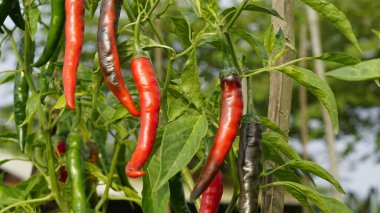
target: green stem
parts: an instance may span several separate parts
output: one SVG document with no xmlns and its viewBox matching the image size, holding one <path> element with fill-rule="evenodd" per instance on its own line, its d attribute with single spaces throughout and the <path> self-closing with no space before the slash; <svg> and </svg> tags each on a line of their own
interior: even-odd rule
<svg viewBox="0 0 380 213">
<path fill-rule="evenodd" d="M 230 166 L 231 174 L 234 188 L 233 191 L 233 195 L 231 200 L 226 211 L 226 213 L 231 213 L 234 209 L 236 205 L 237 200 L 239 196 L 240 190 L 240 186 L 237 171 L 237 167 L 236 160 L 232 149 L 229 153 L 228 155 Z"/>
<path fill-rule="evenodd" d="M 131 22 L 135 22 L 136 19 L 127 1 L 128 0 L 123 0 L 123 7 L 126 12 L 128 17 L 130 21 Z"/>
<path fill-rule="evenodd" d="M 187 54 L 193 50 L 195 45 L 194 44 L 190 46 L 182 52 L 178 54 L 176 54 L 174 58 L 176 59 L 183 56 Z"/>
<path fill-rule="evenodd" d="M 12 48 L 17 60 L 18 64 L 24 64 L 23 59 L 21 57 L 17 48 L 17 45 L 12 35 L 12 31 L 11 31 L 4 26 L 3 27 L 7 33 L 7 34 L 10 39 Z"/>
<path fill-rule="evenodd" d="M 232 59 L 235 65 L 239 72 L 240 73 L 242 73 L 242 68 L 239 62 L 238 61 L 237 57 L 232 41 L 229 33 L 225 32 L 224 34 L 226 38 L 228 47 L 229 49 L 229 51 L 232 57 Z"/>
<path fill-rule="evenodd" d="M 50 194 L 46 196 L 41 198 L 32 199 L 18 202 L 8 206 L 4 208 L 0 211 L 0 213 L 3 213 L 15 207 L 23 205 L 30 204 L 45 203 L 54 199 L 52 195 Z"/>
<path fill-rule="evenodd" d="M 192 176 L 188 168 L 186 167 L 184 167 L 181 171 L 181 172 L 183 179 L 189 190 L 190 192 L 194 187 L 194 182 L 192 178 Z M 199 211 L 200 205 L 200 201 L 198 198 L 195 202 L 195 204 L 197 211 Z"/>
<path fill-rule="evenodd" d="M 161 44 L 165 44 L 165 42 L 162 38 L 154 24 L 152 22 L 150 18 L 148 18 L 148 22 L 154 33 Z"/>
<path fill-rule="evenodd" d="M 135 52 L 140 53 L 144 51 L 142 49 L 139 42 L 140 34 L 140 25 L 142 13 L 139 13 L 134 30 L 134 48 Z"/>
<path fill-rule="evenodd" d="M 248 3 L 248 0 L 244 0 L 240 5 L 239 7 L 232 18 L 227 25 L 225 29 L 225 31 L 228 31 L 232 26 L 236 20 L 239 16 L 242 11 L 247 3 Z"/>
<path fill-rule="evenodd" d="M 153 12 L 157 6 L 159 4 L 160 0 L 157 0 L 154 4 L 150 9 L 148 12 L 146 17 L 148 18 L 146 19 L 150 19 L 150 17 Z"/>
<path fill-rule="evenodd" d="M 110 170 L 107 177 L 107 181 L 104 192 L 101 198 L 101 199 L 98 203 L 95 208 L 95 209 L 97 212 L 100 208 L 108 198 L 108 195 L 109 191 L 112 181 L 113 174 L 117 164 L 117 161 L 121 146 L 119 142 L 117 140 L 116 142 L 115 149 L 111 164 Z"/>
<path fill-rule="evenodd" d="M 131 201 L 136 203 L 140 205 L 140 206 L 142 205 L 141 200 L 141 199 L 132 198 L 128 197 L 108 197 L 109 200 L 118 200 L 127 201 Z"/>
</svg>

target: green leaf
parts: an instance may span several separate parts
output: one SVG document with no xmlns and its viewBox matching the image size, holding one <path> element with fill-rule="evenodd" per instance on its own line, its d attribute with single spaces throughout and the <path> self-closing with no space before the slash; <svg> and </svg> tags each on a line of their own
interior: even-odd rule
<svg viewBox="0 0 380 213">
<path fill-rule="evenodd" d="M 380 79 L 380 59 L 373 59 L 371 60 L 367 60 L 352 66 L 347 66 L 343 67 L 327 72 L 326 75 L 327 76 L 333 77 L 341 80 L 350 81 L 366 81 L 371 80 Z"/>
<path fill-rule="evenodd" d="M 183 16 L 179 17 L 170 16 L 169 18 L 170 18 L 172 22 L 171 27 L 171 31 L 180 39 L 182 43 L 182 47 L 185 49 L 191 45 L 190 35 L 191 29 L 191 27 L 189 23 Z"/>
<path fill-rule="evenodd" d="M 66 107 L 66 103 L 65 96 L 63 95 L 61 95 L 58 99 L 56 103 L 53 107 L 53 109 L 62 109 Z"/>
<path fill-rule="evenodd" d="M 264 46 L 266 50 L 269 54 L 272 53 L 272 52 L 274 48 L 275 42 L 275 35 L 272 23 L 265 33 L 264 42 Z"/>
<path fill-rule="evenodd" d="M 380 39 L 380 31 L 373 29 L 372 28 L 372 32 Z"/>
<path fill-rule="evenodd" d="M 198 74 L 198 69 L 197 65 L 196 52 L 194 49 L 190 54 L 188 59 L 185 65 L 184 69 L 181 74 L 181 83 L 179 86 L 182 92 L 186 99 L 188 99 L 190 103 L 194 104 L 197 109 L 202 109 L 203 105 L 201 97 L 201 91 L 200 82 Z"/>
<path fill-rule="evenodd" d="M 23 200 L 23 196 L 21 190 L 20 191 L 17 187 L 2 185 L 4 184 L 0 184 L 0 205 L 9 205 L 14 203 L 19 202 Z"/>
<path fill-rule="evenodd" d="M 312 8 L 329 21 L 350 41 L 361 53 L 362 51 L 356 37 L 353 31 L 350 23 L 347 18 L 345 14 L 333 5 L 330 1 L 326 0 L 298 0 L 306 4 Z"/>
<path fill-rule="evenodd" d="M 289 181 L 299 183 L 301 183 L 300 177 L 294 173 L 295 172 L 289 169 L 280 169 L 273 172 L 273 173 L 279 181 Z"/>
<path fill-rule="evenodd" d="M 133 41 L 133 37 L 132 37 L 118 44 L 117 47 L 119 54 L 120 61 L 122 64 L 129 62 L 134 52 Z M 140 37 L 140 45 L 143 49 L 144 50 L 155 48 L 160 48 L 167 49 L 172 52 L 176 52 L 171 47 L 163 45 L 159 43 L 148 37 L 141 34 Z"/>
<path fill-rule="evenodd" d="M 39 106 L 40 108 L 40 95 L 38 94 L 33 94 L 35 95 L 31 95 L 27 101 L 26 106 L 26 117 L 24 121 L 20 126 L 22 126 L 26 124 L 34 119 L 34 116 L 38 108 Z"/>
<path fill-rule="evenodd" d="M 183 98 L 178 98 L 171 100 L 169 103 L 167 112 L 168 118 L 168 122 L 174 121 L 176 119 L 184 113 L 188 108 L 188 102 Z"/>
<path fill-rule="evenodd" d="M 262 149 L 263 161 L 270 160 L 277 164 L 278 165 L 282 165 L 286 162 L 282 159 L 282 157 L 277 150 L 275 146 L 269 143 L 268 141 L 264 140 L 262 142 Z"/>
<path fill-rule="evenodd" d="M 126 197 L 133 198 L 136 203 L 141 206 L 142 205 L 141 200 L 141 199 L 137 193 L 132 189 L 128 187 L 121 186 L 115 183 L 116 182 L 111 182 L 111 188 L 117 191 L 123 191 Z M 103 174 L 100 168 L 93 164 L 89 162 L 85 162 L 85 170 L 93 176 L 105 183 L 107 183 L 108 178 L 104 175 Z"/>
<path fill-rule="evenodd" d="M 277 151 L 279 151 L 285 155 L 288 158 L 292 160 L 302 160 L 301 158 L 295 150 L 286 142 L 282 136 L 276 133 L 272 132 L 264 132 L 262 136 L 263 138 L 263 142 L 273 146 L 276 147 Z"/>
<path fill-rule="evenodd" d="M 172 177 L 188 164 L 196 153 L 199 148 L 201 140 L 206 134 L 208 129 L 206 115 L 196 116 L 189 115 L 181 117 L 175 121 L 166 125 L 161 145 L 160 156 L 160 166 L 155 168 L 159 170 L 159 175 L 156 183 L 153 189 L 158 190 L 163 185 L 168 182 L 171 177 Z"/>
<path fill-rule="evenodd" d="M 98 6 L 100 0 L 90 0 L 90 13 L 92 19 L 93 17 L 95 12 Z"/>
<path fill-rule="evenodd" d="M 334 128 L 335 132 L 338 132 L 339 128 L 338 114 L 337 107 L 334 95 L 331 89 L 325 81 L 321 79 L 313 72 L 309 70 L 300 67 L 294 66 L 289 66 L 287 67 L 278 68 L 275 70 L 282 72 L 302 85 L 316 97 L 321 102 L 328 112 L 332 121 Z"/>
<path fill-rule="evenodd" d="M 254 11 L 264 13 L 277 17 L 281 19 L 283 19 L 278 13 L 277 11 L 271 8 L 268 8 L 262 7 L 255 5 L 251 4 L 247 4 L 244 8 L 244 10 Z"/>
<path fill-rule="evenodd" d="M 37 32 L 37 27 L 38 21 L 40 17 L 40 12 L 38 8 L 39 7 L 32 7 L 29 11 L 29 23 L 26 23 L 29 25 L 30 33 L 30 37 L 32 41 L 34 41 L 34 37 L 36 32 Z"/>
<path fill-rule="evenodd" d="M 240 29 L 233 28 L 229 30 L 231 31 L 229 32 L 245 40 L 255 51 L 258 56 L 259 56 L 260 60 L 268 60 L 268 54 L 262 42 L 255 36 L 247 31 Z"/>
<path fill-rule="evenodd" d="M 288 133 L 283 130 L 279 127 L 278 126 L 278 125 L 268 118 L 263 116 L 259 116 L 259 118 L 261 122 L 262 125 L 266 128 L 268 128 L 279 134 L 285 138 L 289 138 Z"/>
<path fill-rule="evenodd" d="M 159 175 L 159 170 L 156 168 L 159 168 L 161 163 L 160 162 L 160 157 L 155 154 L 150 161 L 148 166 L 146 175 L 143 178 L 142 203 L 143 213 L 166 213 L 168 210 L 168 206 L 170 195 L 169 185 L 167 181 L 161 188 L 153 188 L 156 182 Z"/>
<path fill-rule="evenodd" d="M 322 167 L 314 163 L 314 162 L 302 160 L 291 160 L 284 164 L 283 167 L 290 167 L 300 169 L 300 170 L 308 172 L 320 177 L 329 182 L 340 192 L 343 193 L 345 193 L 339 182 L 327 171 Z"/>
<path fill-rule="evenodd" d="M 334 62 L 346 65 L 354 65 L 360 62 L 361 62 L 361 60 L 348 54 L 335 52 L 330 52 L 332 53 L 325 53 L 318 57 L 315 57 L 315 59 L 318 59 L 326 61 Z"/>
<path fill-rule="evenodd" d="M 334 213 L 338 212 L 343 213 L 351 213 L 352 211 L 343 203 L 335 199 L 322 194 L 311 188 L 301 184 L 286 181 L 276 182 L 264 185 L 259 188 L 263 189 L 274 186 L 283 186 L 289 193 L 303 204 L 305 205 L 308 198 L 311 201 L 323 212 L 330 213 Z"/>
</svg>

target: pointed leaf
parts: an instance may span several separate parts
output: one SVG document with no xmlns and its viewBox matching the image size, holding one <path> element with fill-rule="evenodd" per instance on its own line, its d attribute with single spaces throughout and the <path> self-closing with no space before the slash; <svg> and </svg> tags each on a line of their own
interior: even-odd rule
<svg viewBox="0 0 380 213">
<path fill-rule="evenodd" d="M 185 65 L 184 69 L 181 74 L 181 84 L 179 85 L 181 90 L 182 91 L 184 96 L 188 99 L 190 103 L 194 104 L 197 109 L 202 109 L 203 106 L 201 98 L 201 93 L 200 80 L 199 80 L 197 64 L 196 53 L 194 49 L 190 54 L 188 59 Z"/>
<path fill-rule="evenodd" d="M 170 18 L 172 22 L 171 27 L 171 31 L 180 39 L 182 43 L 182 47 L 185 49 L 191 45 L 190 37 L 191 27 L 187 20 L 183 17 L 184 16 L 178 17 L 171 16 L 168 18 Z"/>
<path fill-rule="evenodd" d="M 35 94 L 31 96 L 30 96 L 28 100 L 27 99 L 26 108 L 26 117 L 24 121 L 21 125 L 22 126 L 26 124 L 34 119 L 34 115 L 39 107 L 40 107 L 40 96 L 39 94 Z"/>
<path fill-rule="evenodd" d="M 320 177 L 329 182 L 340 192 L 343 193 L 345 193 L 339 182 L 326 170 L 322 167 L 317 164 L 314 163 L 314 162 L 302 160 L 303 161 L 295 160 L 291 160 L 284 164 L 283 167 L 291 167 L 299 169 L 313 174 Z"/>
<path fill-rule="evenodd" d="M 326 75 L 332 77 L 347 81 L 366 81 L 371 80 L 380 79 L 380 59 L 373 59 L 371 60 L 367 60 L 352 66 L 347 66 L 343 67 L 327 72 Z"/>
<path fill-rule="evenodd" d="M 234 35 L 238 36 L 242 39 L 243 39 L 254 49 L 256 53 L 260 58 L 260 60 L 268 60 L 268 54 L 265 49 L 263 43 L 255 36 L 247 31 L 240 29 L 232 28 L 231 30 L 230 28 L 230 33 L 234 34 Z"/>
<path fill-rule="evenodd" d="M 264 189 L 268 187 L 277 186 L 282 186 L 291 194 L 298 200 L 303 204 L 305 203 L 305 197 L 310 200 L 323 212 L 330 213 L 334 213 L 338 212 L 343 213 L 351 213 L 352 211 L 343 203 L 335 199 L 322 194 L 311 188 L 303 185 L 301 184 L 286 181 L 282 181 L 280 182 L 276 182 L 264 185 L 259 188 Z"/>
<path fill-rule="evenodd" d="M 286 157 L 290 159 L 301 160 L 301 158 L 295 150 L 286 142 L 282 136 L 276 133 L 272 132 L 267 132 L 263 133 L 263 141 L 266 141 L 267 143 L 272 145 L 276 147 L 277 150 L 283 153 Z"/>
<path fill-rule="evenodd" d="M 279 134 L 285 138 L 289 138 L 288 133 L 283 130 L 279 127 L 278 126 L 278 125 L 268 118 L 264 116 L 259 116 L 261 123 L 265 128 L 268 128 Z"/>
<path fill-rule="evenodd" d="M 196 153 L 199 148 L 201 140 L 207 133 L 207 120 L 205 115 L 197 116 L 190 115 L 188 116 L 184 116 L 167 125 L 166 126 L 161 144 L 160 163 L 159 167 L 155 168 L 159 170 L 159 175 L 155 184 L 154 189 L 158 189 L 164 184 L 168 182 L 171 177 L 172 177 L 188 164 Z"/>
<path fill-rule="evenodd" d="M 264 46 L 266 50 L 269 53 L 267 54 L 271 54 L 274 48 L 275 40 L 275 35 L 273 27 L 273 25 L 271 24 L 265 33 L 264 42 Z"/>
<path fill-rule="evenodd" d="M 244 7 L 244 10 L 254 11 L 264 13 L 277 17 L 281 19 L 283 19 L 278 13 L 277 11 L 271 8 L 267 8 L 258 6 L 257 5 L 249 4 Z"/>
<path fill-rule="evenodd" d="M 344 53 L 332 52 L 330 53 L 325 53 L 320 56 L 315 58 L 316 59 L 318 59 L 326 61 L 334 62 L 346 65 L 354 65 L 360 62 L 361 62 L 360 59 Z"/>
<path fill-rule="evenodd" d="M 147 174 L 143 178 L 142 203 L 143 213 L 166 213 L 168 210 L 168 205 L 170 196 L 169 185 L 167 181 L 162 187 L 157 189 L 153 188 L 153 187 L 157 180 L 159 173 L 158 169 L 160 165 L 160 160 L 156 153 L 150 161 L 147 170 Z"/>
<path fill-rule="evenodd" d="M 285 74 L 295 80 L 302 85 L 312 93 L 323 105 L 328 112 L 332 121 L 334 128 L 335 132 L 338 132 L 339 128 L 338 114 L 336 102 L 334 95 L 331 89 L 325 81 L 321 79 L 313 72 L 309 70 L 300 67 L 294 66 L 286 67 L 275 69 Z"/>
<path fill-rule="evenodd" d="M 350 23 L 347 18 L 345 14 L 333 5 L 330 1 L 326 0 L 298 0 L 306 4 L 312 8 L 329 21 L 350 41 L 360 52 L 361 50 L 359 44 L 355 35 L 353 31 Z"/>
</svg>

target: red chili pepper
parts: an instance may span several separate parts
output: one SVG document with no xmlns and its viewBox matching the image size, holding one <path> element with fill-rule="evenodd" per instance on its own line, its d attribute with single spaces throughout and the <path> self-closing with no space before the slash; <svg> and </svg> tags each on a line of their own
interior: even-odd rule
<svg viewBox="0 0 380 213">
<path fill-rule="evenodd" d="M 77 69 L 79 65 L 80 57 L 82 49 L 84 29 L 85 0 L 66 0 L 65 3 L 66 20 L 65 25 L 65 52 L 63 70 L 63 80 L 64 92 L 66 99 L 67 106 L 74 111 L 75 105 L 75 94 L 77 73 Z"/>
<path fill-rule="evenodd" d="M 205 166 L 202 170 L 201 174 L 191 194 L 191 200 L 195 200 L 207 187 L 209 185 L 220 169 L 227 155 L 238 132 L 240 120 L 242 115 L 243 108 L 243 104 L 240 78 L 234 74 L 230 74 L 221 78 L 222 95 L 222 99 L 220 117 L 219 124 L 219 128 L 215 137 L 214 142 Z"/>
<path fill-rule="evenodd" d="M 68 175 L 68 173 L 65 166 L 61 166 L 60 168 L 59 181 L 64 182 L 62 183 L 66 182 Z"/>
<path fill-rule="evenodd" d="M 131 114 L 135 116 L 139 116 L 139 113 L 130 95 L 128 90 L 125 86 L 123 78 L 121 73 L 120 66 L 119 57 L 117 49 L 116 40 L 116 33 L 120 14 L 121 2 L 120 0 L 103 0 L 101 6 L 100 10 L 99 23 L 97 37 L 97 44 L 99 60 L 101 67 L 102 73 L 106 82 L 108 86 L 112 92 L 119 100 L 122 104 Z"/>
<path fill-rule="evenodd" d="M 144 56 L 140 56 L 132 59 L 131 66 L 132 76 L 137 86 L 139 94 L 141 114 L 141 123 L 137 146 L 136 149 L 126 167 L 126 173 L 129 177 L 134 178 L 145 175 L 145 172 L 140 170 L 148 159 L 154 144 L 159 120 L 160 100 L 160 92 L 158 82 L 156 78 L 149 58 Z"/>
<path fill-rule="evenodd" d="M 202 194 L 202 196 L 200 208 L 199 213 L 214 213 L 216 212 L 220 202 L 223 192 L 222 173 L 219 169 L 219 171 L 211 183 L 207 188 Z"/>
</svg>

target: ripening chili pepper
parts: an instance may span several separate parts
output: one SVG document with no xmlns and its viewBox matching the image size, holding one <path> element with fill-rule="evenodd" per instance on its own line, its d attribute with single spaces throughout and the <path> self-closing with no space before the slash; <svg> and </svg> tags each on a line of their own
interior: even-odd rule
<svg viewBox="0 0 380 213">
<path fill-rule="evenodd" d="M 121 103 L 131 114 L 135 116 L 139 116 L 139 113 L 128 90 L 125 86 L 123 78 L 121 73 L 119 57 L 117 49 L 116 40 L 116 35 L 121 6 L 121 0 L 103 0 L 101 4 L 97 37 L 97 41 L 98 55 L 101 69 L 106 83 L 112 92 L 118 99 Z"/>
<path fill-rule="evenodd" d="M 179 172 L 169 180 L 170 198 L 170 203 L 175 213 L 192 213 L 187 205 L 184 193 L 182 179 L 181 172 Z"/>
<path fill-rule="evenodd" d="M 82 140 L 80 135 L 76 133 L 70 133 L 67 139 L 67 144 L 66 163 L 71 184 L 71 210 L 76 213 L 86 213 L 87 209 L 85 189 L 84 161 L 83 145 Z"/>
<path fill-rule="evenodd" d="M 247 122 L 242 124 L 240 133 L 240 137 L 238 157 L 238 174 L 240 185 L 239 212 L 251 212 L 253 213 L 258 212 L 258 200 L 259 192 L 260 174 L 262 169 L 261 154 L 262 124 L 255 122 Z"/>
<path fill-rule="evenodd" d="M 126 173 L 129 177 L 136 178 L 145 175 L 145 172 L 140 170 L 148 159 L 154 144 L 159 120 L 160 100 L 160 90 L 150 59 L 146 56 L 140 55 L 137 57 L 132 59 L 131 64 L 131 68 L 132 76 L 137 86 L 139 94 L 141 114 L 141 123 L 137 146 L 133 154 L 131 159 L 128 163 L 126 169 Z"/>
<path fill-rule="evenodd" d="M 191 200 L 195 200 L 206 188 L 211 182 L 220 169 L 227 155 L 238 132 L 240 120 L 242 115 L 243 107 L 243 103 L 240 78 L 235 74 L 228 74 L 230 75 L 223 76 L 221 80 L 222 95 L 221 100 L 221 108 L 219 126 L 214 142 L 205 166 L 202 170 L 201 174 L 191 194 Z"/>
<path fill-rule="evenodd" d="M 64 8 L 65 0 L 51 0 L 51 13 L 50 26 L 47 38 L 46 44 L 40 57 L 32 66 L 39 67 L 40 67 L 47 63 L 52 56 L 53 56 L 59 45 L 62 34 L 64 28 L 65 18 L 65 10 Z"/>
<path fill-rule="evenodd" d="M 65 140 L 61 139 L 57 141 L 56 150 L 53 151 L 55 151 L 55 155 L 60 156 L 64 156 L 66 153 L 66 145 Z M 58 177 L 59 181 L 64 182 L 62 183 L 66 182 L 68 175 L 68 173 L 65 166 L 63 164 L 59 169 L 59 175 Z"/>
<path fill-rule="evenodd" d="M 199 213 L 214 213 L 216 212 L 220 202 L 223 192 L 222 173 L 219 169 L 219 171 L 210 184 L 202 194 L 201 204 L 200 206 Z"/>
<path fill-rule="evenodd" d="M 63 70 L 63 80 L 64 92 L 66 100 L 67 106 L 73 111 L 75 107 L 75 94 L 77 73 L 77 69 L 79 65 L 80 57 L 82 49 L 84 29 L 85 0 L 65 0 L 65 11 L 66 15 L 65 26 L 65 50 Z"/>
<path fill-rule="evenodd" d="M 9 12 L 9 15 L 10 17 L 17 27 L 23 30 L 25 30 L 25 21 L 21 12 L 21 7 L 20 9 L 19 1 L 17 0 L 12 0 L 12 3 L 11 8 Z"/>
</svg>

